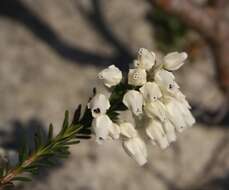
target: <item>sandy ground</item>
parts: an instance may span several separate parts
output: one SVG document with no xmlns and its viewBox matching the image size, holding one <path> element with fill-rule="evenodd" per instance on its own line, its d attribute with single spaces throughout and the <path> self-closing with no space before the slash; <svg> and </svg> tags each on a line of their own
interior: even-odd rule
<svg viewBox="0 0 229 190">
<path fill-rule="evenodd" d="M 110 64 L 109 59 L 118 53 L 123 52 L 126 47 L 131 54 L 135 53 L 140 46 L 155 50 L 152 28 L 145 19 L 145 13 L 151 10 L 146 2 L 135 0 L 123 0 L 101 1 L 101 7 L 94 5 L 88 0 L 69 0 L 65 1 L 59 0 L 23 0 L 22 2 L 49 26 L 49 36 L 44 38 L 38 33 L 34 32 L 29 25 L 12 18 L 0 16 L 0 129 L 6 133 L 0 137 L 0 144 L 9 144 L 19 138 L 15 133 L 20 129 L 27 128 L 31 125 L 47 126 L 52 121 L 57 131 L 63 118 L 64 110 L 68 109 L 72 113 L 77 104 L 86 102 L 92 88 L 98 84 L 95 78 L 99 70 Z M 141 168 L 124 153 L 120 144 L 110 142 L 103 145 L 98 145 L 91 139 L 71 148 L 72 155 L 63 163 L 47 172 L 42 173 L 31 183 L 20 187 L 21 189 L 46 190 L 101 190 L 114 189 L 133 190 L 142 189 L 147 190 L 154 189 L 161 190 L 172 189 L 176 190 L 185 189 L 203 188 L 219 186 L 218 182 L 228 174 L 229 164 L 228 154 L 229 134 L 227 129 L 207 126 L 197 124 L 192 128 L 179 135 L 178 141 L 167 150 L 162 151 L 155 147 L 149 146 L 149 163 Z M 214 71 L 209 53 L 206 49 L 200 58 L 193 63 L 188 63 L 186 67 L 177 73 L 179 83 L 191 101 L 202 107 L 214 110 L 222 106 L 223 99 L 214 79 Z M 103 16 L 104 22 L 111 34 L 106 38 L 101 30 L 96 30 L 92 23 L 88 22 L 86 15 L 94 13 L 101 9 Z M 102 63 L 82 59 L 82 54 L 101 56 L 107 57 Z M 62 52 L 70 47 L 74 49 L 73 54 L 78 56 L 71 56 Z M 50 32 L 56 36 L 50 36 Z"/>
</svg>

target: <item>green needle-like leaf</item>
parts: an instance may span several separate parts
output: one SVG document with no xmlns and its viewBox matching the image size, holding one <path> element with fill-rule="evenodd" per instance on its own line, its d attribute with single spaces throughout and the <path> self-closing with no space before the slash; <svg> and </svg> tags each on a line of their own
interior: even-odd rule
<svg viewBox="0 0 229 190">
<path fill-rule="evenodd" d="M 22 181 L 27 182 L 31 181 L 31 179 L 27 177 L 15 177 L 11 180 L 14 181 Z"/>
<path fill-rule="evenodd" d="M 53 136 L 53 126 L 54 125 L 50 124 L 48 134 L 48 142 L 50 142 L 52 140 Z"/>
<path fill-rule="evenodd" d="M 74 125 L 78 123 L 81 115 L 81 107 L 83 106 L 79 105 L 75 111 L 74 114 L 72 122 L 73 126 Z"/>
</svg>

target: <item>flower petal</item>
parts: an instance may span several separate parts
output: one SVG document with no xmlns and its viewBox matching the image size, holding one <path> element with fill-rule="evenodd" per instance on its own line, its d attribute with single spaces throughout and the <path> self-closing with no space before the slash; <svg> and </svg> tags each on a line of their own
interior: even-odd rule
<svg viewBox="0 0 229 190">
<path fill-rule="evenodd" d="M 92 115 L 94 118 L 99 116 L 105 114 L 106 112 L 110 107 L 110 103 L 108 99 L 107 99 L 105 95 L 101 94 L 98 94 L 94 96 L 88 104 L 88 108 L 91 109 Z"/>
<path fill-rule="evenodd" d="M 138 59 L 135 63 L 135 67 L 147 70 L 148 72 L 155 64 L 156 57 L 155 53 L 151 52 L 144 48 L 141 48 L 138 53 Z"/>
<path fill-rule="evenodd" d="M 163 124 L 164 129 L 169 143 L 176 141 L 176 135 L 175 128 L 170 121 L 166 120 Z"/>
<path fill-rule="evenodd" d="M 187 126 L 190 127 L 195 123 L 195 119 L 192 114 L 188 108 L 185 104 L 181 104 L 183 103 L 177 101 L 177 110 L 178 108 L 180 112 L 182 116 L 183 116 Z"/>
<path fill-rule="evenodd" d="M 164 149 L 169 146 L 169 143 L 164 130 L 163 129 L 162 123 L 159 121 L 155 119 L 151 119 L 148 124 L 146 128 L 146 133 L 149 138 L 154 142 L 152 143 L 156 142 L 159 145 L 161 149 Z"/>
<path fill-rule="evenodd" d="M 141 92 L 145 100 L 145 101 L 149 102 L 151 101 L 155 101 L 162 97 L 162 94 L 160 89 L 156 83 L 154 82 L 149 82 L 145 83 L 140 89 L 140 93 Z"/>
<path fill-rule="evenodd" d="M 175 77 L 172 73 L 163 69 L 159 69 L 161 70 L 156 71 L 154 79 L 156 83 L 160 86 L 167 88 L 169 88 L 169 85 L 174 83 Z"/>
<path fill-rule="evenodd" d="M 144 165 L 147 161 L 147 151 L 146 146 L 144 142 L 141 138 L 137 137 L 133 138 L 131 138 L 123 142 L 123 147 L 127 154 L 137 162 L 140 166 Z"/>
<path fill-rule="evenodd" d="M 161 101 L 157 100 L 157 101 L 147 103 L 144 107 L 144 111 L 146 115 L 150 118 L 155 118 L 155 117 L 162 121 L 164 121 L 166 117 L 166 111 L 165 107 Z"/>
<path fill-rule="evenodd" d="M 164 68 L 168 70 L 173 71 L 178 69 L 183 65 L 185 60 L 186 60 L 188 56 L 187 53 L 183 52 L 181 53 L 175 52 L 174 52 L 167 54 L 164 58 Z"/>
<path fill-rule="evenodd" d="M 137 136 L 137 132 L 133 125 L 131 123 L 127 122 L 120 124 L 120 134 L 125 137 L 128 138 L 132 138 Z"/>
<path fill-rule="evenodd" d="M 139 69 L 130 69 L 128 75 L 128 84 L 135 86 L 141 86 L 146 83 L 146 79 L 147 75 L 145 70 L 143 69 L 137 68 Z"/>
<path fill-rule="evenodd" d="M 96 136 L 96 141 L 100 144 L 102 140 L 107 140 L 109 135 L 109 133 L 111 129 L 113 126 L 113 124 L 110 118 L 106 115 L 102 115 L 100 116 L 99 116 L 93 119 L 92 124 L 92 126 Z"/>
<path fill-rule="evenodd" d="M 136 116 L 141 114 L 142 112 L 143 101 L 143 97 L 141 93 L 135 90 L 131 90 L 129 91 L 124 95 L 123 99 L 123 103 L 135 116 L 136 114 Z"/>
<path fill-rule="evenodd" d="M 115 123 L 114 122 L 111 128 L 109 128 L 109 137 L 110 135 L 112 139 L 119 139 L 120 133 L 120 126 Z"/>
<path fill-rule="evenodd" d="M 122 79 L 122 73 L 116 66 L 112 65 L 107 68 L 103 70 L 98 74 L 98 78 L 102 80 L 103 80 L 105 86 L 110 87 L 114 86 L 120 83 Z"/>
<path fill-rule="evenodd" d="M 175 95 L 179 90 L 179 86 L 175 81 L 175 76 L 170 72 L 163 69 L 158 70 L 155 74 L 154 79 L 155 81 L 158 85 L 165 95 L 166 94 L 170 95 L 175 96 Z"/>
<path fill-rule="evenodd" d="M 186 128 L 188 127 L 188 123 L 185 117 L 183 116 L 187 114 L 185 112 L 185 114 L 183 113 L 184 111 L 179 102 L 174 98 L 170 98 L 170 99 L 166 104 L 166 108 L 169 120 L 170 120 L 175 127 L 177 131 L 181 132 Z M 188 110 L 187 106 L 186 109 L 187 110 Z"/>
</svg>

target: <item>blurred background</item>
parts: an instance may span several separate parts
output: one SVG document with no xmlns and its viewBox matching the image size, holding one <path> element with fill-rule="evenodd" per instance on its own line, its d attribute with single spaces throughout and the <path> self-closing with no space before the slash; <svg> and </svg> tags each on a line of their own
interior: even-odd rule
<svg viewBox="0 0 229 190">
<path fill-rule="evenodd" d="M 229 4 L 227 0 L 122 0 L 0 0 L 0 146 L 8 150 L 16 150 L 24 135 L 30 140 L 36 128 L 41 127 L 45 133 L 49 123 L 52 121 L 57 131 L 63 119 L 64 110 L 68 109 L 72 113 L 79 103 L 86 103 L 97 83 L 95 79 L 98 72 L 110 64 L 114 64 L 126 72 L 128 68 L 140 47 L 147 48 L 160 54 L 164 54 L 173 51 L 187 51 L 189 55 L 189 61 L 176 74 L 178 82 L 193 107 L 193 113 L 196 117 L 198 122 L 194 127 L 179 135 L 178 140 L 169 149 L 162 151 L 155 147 L 149 146 L 149 162 L 144 167 L 140 167 L 125 154 L 120 144 L 110 142 L 99 146 L 93 140 L 85 141 L 71 148 L 72 154 L 68 159 L 54 167 L 41 172 L 33 182 L 23 185 L 18 185 L 17 190 L 47 190 L 135 190 L 139 189 L 150 190 L 229 190 L 229 184 L 229 93 L 229 35 Z"/>
</svg>

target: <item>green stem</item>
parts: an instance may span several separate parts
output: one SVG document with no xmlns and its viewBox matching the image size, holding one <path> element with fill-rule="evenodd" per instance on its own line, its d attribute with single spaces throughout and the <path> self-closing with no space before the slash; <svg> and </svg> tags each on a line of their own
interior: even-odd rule
<svg viewBox="0 0 229 190">
<path fill-rule="evenodd" d="M 25 168 L 32 166 L 33 164 L 37 162 L 45 156 L 45 159 L 49 159 L 53 157 L 53 155 L 46 155 L 52 148 L 63 140 L 63 138 L 70 138 L 65 142 L 67 143 L 74 139 L 76 134 L 80 131 L 79 130 L 83 128 L 83 126 L 81 125 L 70 125 L 65 132 L 66 133 L 61 134 L 61 132 L 47 144 L 41 148 L 40 148 L 35 152 L 34 152 L 25 160 L 18 166 L 9 170 L 8 171 L 0 180 L 0 189 L 1 189 L 7 185 L 12 183 L 10 182 L 16 177 L 24 173 L 25 172 Z"/>
</svg>

